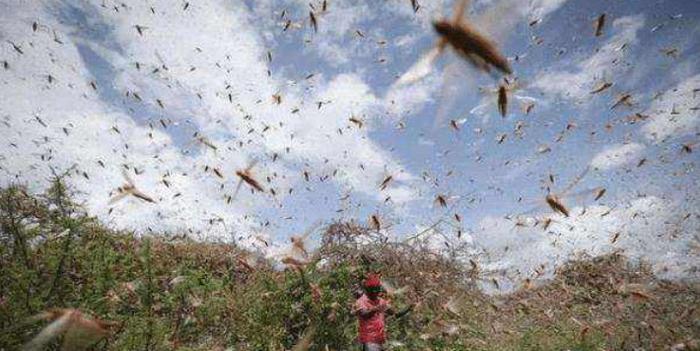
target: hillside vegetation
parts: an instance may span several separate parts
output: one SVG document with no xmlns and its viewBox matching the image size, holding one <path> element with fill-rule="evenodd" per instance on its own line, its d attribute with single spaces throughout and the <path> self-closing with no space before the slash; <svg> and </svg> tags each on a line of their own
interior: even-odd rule
<svg viewBox="0 0 700 351">
<path fill-rule="evenodd" d="M 44 194 L 34 196 L 17 186 L 0 190 L 0 350 L 19 350 L 49 323 L 32 317 L 55 308 L 72 308 L 99 320 L 110 321 L 103 337 L 92 339 L 86 347 L 97 350 L 289 350 L 304 336 L 311 337 L 310 350 L 347 350 L 352 348 L 357 323 L 349 311 L 365 272 L 378 270 L 390 284 L 386 289 L 394 304 L 400 308 L 420 301 L 412 313 L 398 319 L 389 319 L 391 350 L 697 350 L 700 336 L 700 290 L 697 284 L 663 281 L 655 278 L 643 264 L 632 264 L 619 254 L 572 262 L 561 268 L 552 280 L 536 286 L 525 285 L 516 292 L 500 296 L 485 296 L 473 283 L 479 279 L 478 264 L 464 266 L 417 243 L 413 245 L 386 242 L 376 232 L 353 223 L 335 223 L 323 229 L 320 246 L 312 255 L 311 264 L 281 269 L 271 262 L 232 244 L 197 242 L 183 236 L 163 235 L 139 236 L 106 228 L 75 204 L 59 181 Z M 58 336 L 48 347 L 58 350 L 63 340 Z"/>
</svg>

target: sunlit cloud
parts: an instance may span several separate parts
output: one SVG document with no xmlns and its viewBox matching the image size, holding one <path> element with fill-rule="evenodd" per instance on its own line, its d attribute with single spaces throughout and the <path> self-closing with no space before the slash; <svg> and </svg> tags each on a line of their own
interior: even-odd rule
<svg viewBox="0 0 700 351">
<path fill-rule="evenodd" d="M 700 109 L 697 108 L 700 104 L 700 97 L 697 90 L 700 85 L 700 75 L 695 75 L 684 80 L 676 86 L 666 91 L 656 100 L 651 105 L 646 113 L 651 116 L 650 121 L 642 127 L 642 131 L 648 139 L 657 142 L 663 141 L 671 137 L 679 137 L 697 132 L 700 121 Z"/>
<path fill-rule="evenodd" d="M 637 143 L 629 143 L 631 144 L 616 145 L 612 145 L 599 153 L 592 159 L 591 166 L 602 171 L 613 169 L 633 162 L 639 159 L 641 154 L 645 147 L 644 145 Z"/>
<path fill-rule="evenodd" d="M 578 100 L 584 100 L 591 96 L 591 91 L 596 90 L 596 82 L 612 81 L 622 72 L 626 69 L 620 62 L 629 48 L 636 44 L 639 30 L 644 27 L 645 19 L 644 15 L 636 15 L 618 18 L 611 24 L 615 34 L 590 56 L 576 63 L 574 68 L 549 72 L 545 71 L 534 81 L 533 86 L 549 94 L 553 94 L 563 98 Z"/>
</svg>

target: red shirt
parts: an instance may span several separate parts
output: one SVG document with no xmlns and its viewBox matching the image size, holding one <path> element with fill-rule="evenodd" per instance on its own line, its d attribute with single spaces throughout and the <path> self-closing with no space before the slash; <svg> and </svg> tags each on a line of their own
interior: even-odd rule
<svg viewBox="0 0 700 351">
<path fill-rule="evenodd" d="M 383 344 L 386 338 L 385 329 L 385 312 L 376 312 L 368 317 L 363 317 L 358 314 L 359 330 L 359 343 L 370 343 Z M 358 311 L 366 310 L 382 304 L 388 308 L 389 304 L 387 300 L 380 298 L 373 300 L 369 299 L 365 293 L 355 302 L 355 310 Z"/>
</svg>

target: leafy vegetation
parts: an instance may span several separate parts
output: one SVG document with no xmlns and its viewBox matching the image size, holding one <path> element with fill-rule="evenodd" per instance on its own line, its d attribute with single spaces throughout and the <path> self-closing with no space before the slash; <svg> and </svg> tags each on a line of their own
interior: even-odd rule
<svg viewBox="0 0 700 351">
<path fill-rule="evenodd" d="M 292 348 L 306 331 L 314 329 L 312 350 L 347 350 L 353 347 L 356 320 L 349 312 L 365 272 L 379 270 L 392 284 L 388 291 L 394 304 L 400 308 L 412 302 L 420 302 L 413 312 L 399 319 L 389 319 L 390 349 L 400 350 L 608 350 L 667 349 L 672 346 L 696 350 L 700 333 L 700 291 L 697 284 L 656 280 L 643 264 L 631 264 L 618 254 L 570 263 L 561 269 L 552 280 L 536 287 L 526 286 L 513 293 L 500 296 L 485 296 L 473 283 L 479 274 L 477 266 L 465 267 L 452 258 L 434 253 L 419 243 L 411 245 L 383 241 L 374 231 L 352 223 L 336 223 L 325 228 L 320 246 L 313 255 L 314 263 L 302 268 L 279 269 L 274 263 L 227 243 L 209 243 L 163 235 L 140 236 L 108 229 L 72 202 L 64 185 L 58 180 L 44 195 L 29 195 L 23 187 L 15 186 L 0 190 L 0 350 L 20 349 L 47 324 L 30 317 L 52 308 L 72 308 L 102 320 L 115 321 L 108 334 L 90 347 L 102 350 L 283 350 Z M 49 347 L 58 349 L 60 338 Z"/>
</svg>

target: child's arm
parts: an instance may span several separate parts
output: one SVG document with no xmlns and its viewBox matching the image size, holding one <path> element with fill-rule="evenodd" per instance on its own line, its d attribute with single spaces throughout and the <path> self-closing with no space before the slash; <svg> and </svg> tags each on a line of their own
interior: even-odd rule
<svg viewBox="0 0 700 351">
<path fill-rule="evenodd" d="M 371 317 L 374 313 L 378 312 L 382 307 L 382 305 L 378 305 L 373 307 L 368 308 L 356 307 L 353 312 L 355 314 L 363 318 Z"/>
</svg>

